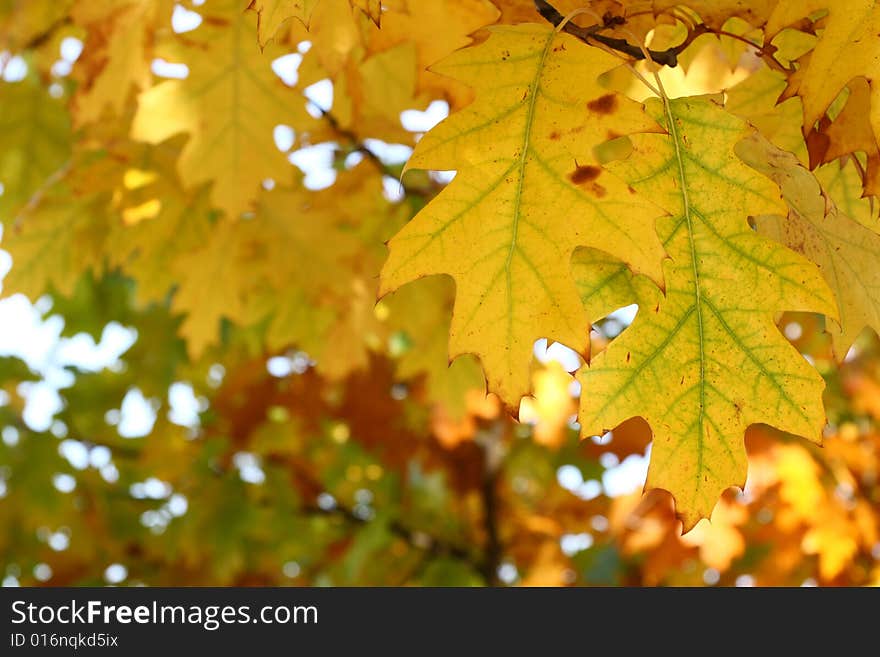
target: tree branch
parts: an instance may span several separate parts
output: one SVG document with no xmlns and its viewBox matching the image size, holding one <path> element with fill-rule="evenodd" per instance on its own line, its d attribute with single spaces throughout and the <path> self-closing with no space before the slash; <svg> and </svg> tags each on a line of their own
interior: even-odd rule
<svg viewBox="0 0 880 657">
<path fill-rule="evenodd" d="M 478 556 L 463 546 L 437 537 L 420 530 L 413 530 L 398 520 L 393 520 L 387 524 L 390 532 L 406 541 L 410 546 L 423 551 L 433 557 L 450 556 L 470 563 L 482 570 L 482 559 Z M 362 517 L 338 503 L 332 507 L 327 509 L 313 505 L 301 507 L 300 511 L 305 514 L 340 517 L 350 524 L 366 525 L 372 519 Z"/>
<path fill-rule="evenodd" d="M 466 562 L 482 572 L 483 556 L 463 546 L 420 530 L 409 527 L 399 520 L 393 520 L 387 524 L 391 533 L 401 538 L 414 548 L 422 551 L 427 555 L 434 557 L 449 556 Z M 336 501 L 334 506 L 326 508 L 313 504 L 304 505 L 299 509 L 300 513 L 313 515 L 336 516 L 341 518 L 350 524 L 366 525 L 372 519 L 363 517 Z M 324 486 L 309 472 L 295 462 L 287 461 L 288 465 L 292 468 L 296 476 L 312 490 L 325 490 Z"/>
<path fill-rule="evenodd" d="M 561 30 L 589 44 L 593 42 L 600 43 L 612 49 L 625 54 L 637 60 L 646 59 L 640 46 L 631 44 L 624 39 L 614 38 L 599 34 L 600 30 L 626 23 L 624 18 L 606 14 L 603 26 L 596 25 L 585 28 L 568 21 Z M 674 47 L 669 48 L 663 51 L 647 50 L 652 60 L 659 64 L 674 67 L 678 64 L 677 58 L 679 53 L 700 33 L 705 33 L 706 29 L 700 30 L 701 26 L 697 26 L 689 35 L 685 42 Z M 564 21 L 564 16 L 546 0 L 534 0 L 537 11 L 556 28 Z"/>
<path fill-rule="evenodd" d="M 712 28 L 704 24 L 688 24 L 688 37 L 681 43 L 662 51 L 646 49 L 651 59 L 658 64 L 674 67 L 678 64 L 678 56 L 700 36 L 704 34 L 713 34 L 738 40 L 754 48 L 757 52 L 771 68 L 786 73 L 792 72 L 773 57 L 774 47 L 767 45 L 763 47 L 740 35 L 723 30 Z M 641 47 L 631 44 L 624 39 L 613 38 L 600 34 L 601 30 L 623 25 L 627 22 L 624 17 L 607 14 L 603 17 L 603 24 L 583 27 L 568 21 L 561 30 L 588 44 L 600 43 L 609 48 L 625 54 L 637 60 L 645 60 L 645 54 Z M 546 0 L 534 0 L 537 11 L 549 22 L 557 28 L 565 17 Z"/>
<path fill-rule="evenodd" d="M 487 536 L 484 556 L 480 570 L 487 585 L 494 586 L 499 585 L 498 572 L 503 552 L 499 536 L 497 519 L 498 515 L 497 482 L 497 471 L 492 468 L 487 468 L 481 490 L 484 514 L 484 528 Z"/>
<path fill-rule="evenodd" d="M 67 25 L 71 25 L 73 21 L 69 15 L 62 15 L 42 32 L 35 35 L 27 42 L 21 45 L 20 50 L 21 52 L 38 48 L 47 43 L 58 29 Z"/>
<path fill-rule="evenodd" d="M 309 100 L 312 106 L 316 108 L 321 114 L 323 119 L 327 121 L 333 131 L 339 136 L 346 140 L 353 150 L 362 154 L 377 168 L 382 175 L 397 180 L 406 194 L 420 196 L 426 198 L 431 198 L 435 194 L 429 189 L 423 189 L 415 188 L 405 185 L 397 172 L 392 169 L 353 132 L 341 126 L 335 116 L 329 111 Z"/>
</svg>

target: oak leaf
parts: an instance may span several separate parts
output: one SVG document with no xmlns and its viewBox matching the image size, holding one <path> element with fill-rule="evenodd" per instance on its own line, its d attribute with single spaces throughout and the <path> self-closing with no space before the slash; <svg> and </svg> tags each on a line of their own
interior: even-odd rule
<svg viewBox="0 0 880 657">
<path fill-rule="evenodd" d="M 880 270 L 875 266 L 880 247 L 880 235 L 832 208 L 826 217 L 826 203 L 818 182 L 792 155 L 775 147 L 755 134 L 736 146 L 736 152 L 743 160 L 778 184 L 789 207 L 787 219 L 777 215 L 755 217 L 758 232 L 767 235 L 807 257 L 818 266 L 837 299 L 840 312 L 839 326 L 829 325 L 835 353 L 841 360 L 866 325 L 880 332 Z"/>
<path fill-rule="evenodd" d="M 489 0 L 433 0 L 429 3 L 422 0 L 387 0 L 383 3 L 386 10 L 382 17 L 381 29 L 372 34 L 368 45 L 370 52 L 382 52 L 406 43 L 414 43 L 417 55 L 418 91 L 447 97 L 454 108 L 462 106 L 473 97 L 470 90 L 462 83 L 439 74 L 431 66 L 458 49 L 468 45 L 472 42 L 471 34 L 495 21 L 500 13 Z"/>
<path fill-rule="evenodd" d="M 70 120 L 60 100 L 53 98 L 35 77 L 29 76 L 23 80 L 13 83 L 0 83 L 0 177 L 3 187 L 0 197 L 0 221 L 5 223 L 14 218 L 18 211 L 30 202 L 39 200 L 33 197 L 47 188 L 68 165 L 71 148 L 71 135 Z"/>
<path fill-rule="evenodd" d="M 873 231 L 877 232 L 880 221 L 880 205 L 871 198 L 863 196 L 863 186 L 860 163 L 851 158 L 842 159 L 819 167 L 813 172 L 821 185 L 824 195 L 830 198 L 835 205 L 846 215 Z"/>
<path fill-rule="evenodd" d="M 260 45 L 264 47 L 274 36 L 283 23 L 295 18 L 308 27 L 312 12 L 322 0 L 252 0 L 246 8 L 257 13 L 257 31 Z"/>
<path fill-rule="evenodd" d="M 14 265 L 2 282 L 5 294 L 20 292 L 35 301 L 51 287 L 61 294 L 68 295 L 72 293 L 79 277 L 85 272 L 91 270 L 100 273 L 103 267 L 103 243 L 108 230 L 107 215 L 102 205 L 107 201 L 101 194 L 92 194 L 80 199 L 70 200 L 65 183 L 60 183 L 46 193 L 39 203 L 20 214 L 16 223 L 4 229 L 2 248 L 12 256 Z"/>
<path fill-rule="evenodd" d="M 641 194 L 650 197 L 669 214 L 658 221 L 658 232 L 671 259 L 664 262 L 666 295 L 655 307 L 641 307 L 633 324 L 578 374 L 582 387 L 580 419 L 584 435 L 600 434 L 632 416 L 643 416 L 655 431 L 647 487 L 670 490 L 686 530 L 710 513 L 723 489 L 745 483 L 746 459 L 743 436 L 748 425 L 761 421 L 819 442 L 825 419 L 821 409 L 822 379 L 783 337 L 774 324 L 775 313 L 781 309 L 812 310 L 836 316 L 833 296 L 816 268 L 801 256 L 753 232 L 747 221 L 748 213 L 767 214 L 783 211 L 776 186 L 743 164 L 733 152 L 734 145 L 748 134 L 745 124 L 703 97 L 649 102 L 646 109 L 666 127 L 667 135 L 631 135 L 635 149 L 628 159 L 606 165 Z"/>
<path fill-rule="evenodd" d="M 830 122 L 824 119 L 819 121 L 819 131 L 824 137 L 824 149 L 819 155 L 824 164 L 841 157 L 861 151 L 865 152 L 866 162 L 864 168 L 864 193 L 880 197 L 880 147 L 870 121 L 871 87 L 865 78 L 860 77 L 851 81 L 848 86 L 849 94 L 842 111 Z"/>
<path fill-rule="evenodd" d="M 134 139 L 156 144 L 180 132 L 188 133 L 190 137 L 181 154 L 178 167 L 183 184 L 189 188 L 204 182 L 213 181 L 211 196 L 213 203 L 233 216 L 251 210 L 264 180 L 272 179 L 282 184 L 292 179 L 293 168 L 275 145 L 272 129 L 279 124 L 310 125 L 303 97 L 286 86 L 272 71 L 273 48 L 262 53 L 256 44 L 253 14 L 241 12 L 238 0 L 210 5 L 199 28 L 184 35 L 177 35 L 159 51 L 169 59 L 189 66 L 189 76 L 182 80 L 167 80 L 140 94 L 131 134 Z"/>
<path fill-rule="evenodd" d="M 450 357 L 473 352 L 480 357 L 491 389 L 513 408 L 530 385 L 528 364 L 534 341 L 542 336 L 559 341 L 584 354 L 588 351 L 588 322 L 570 271 L 570 257 L 577 246 L 591 246 L 619 254 L 633 269 L 659 281 L 662 249 L 652 227 L 657 210 L 600 169 L 591 148 L 611 136 L 651 128 L 635 104 L 600 87 L 595 77 L 616 64 L 616 58 L 542 25 L 494 27 L 488 42 L 458 52 L 433 69 L 471 84 L 478 92 L 475 102 L 438 125 L 420 141 L 407 167 L 458 170 L 457 178 L 391 240 L 389 257 L 383 269 L 380 292 L 384 294 L 413 279 L 432 274 L 449 274 L 457 281 L 456 301 L 450 336 Z"/>
<path fill-rule="evenodd" d="M 170 20 L 172 5 L 171 1 L 143 0 L 103 0 L 74 6 L 72 20 L 85 31 L 86 37 L 82 53 L 75 64 L 74 77 L 80 82 L 73 99 L 72 114 L 78 126 L 100 119 L 105 108 L 110 107 L 115 115 L 121 115 L 131 89 L 142 90 L 150 86 L 152 79 L 149 56 L 156 27 Z"/>
<path fill-rule="evenodd" d="M 871 89 L 870 120 L 876 138 L 880 140 L 880 48 L 876 48 L 877 36 L 880 32 L 880 5 L 874 0 L 847 0 L 847 2 L 827 3 L 829 12 L 827 23 L 797 85 L 797 92 L 804 102 L 804 130 L 809 130 L 820 118 L 845 86 L 854 78 L 862 76 L 867 79 Z"/>
</svg>

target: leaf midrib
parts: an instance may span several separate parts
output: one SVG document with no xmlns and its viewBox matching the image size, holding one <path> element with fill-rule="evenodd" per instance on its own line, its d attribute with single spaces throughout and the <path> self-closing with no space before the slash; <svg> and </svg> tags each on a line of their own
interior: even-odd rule
<svg viewBox="0 0 880 657">
<path fill-rule="evenodd" d="M 506 279 L 508 310 L 507 314 L 508 336 L 513 334 L 513 286 L 511 268 L 512 261 L 517 248 L 518 232 L 521 210 L 521 204 L 526 165 L 530 151 L 531 134 L 537 100 L 540 89 L 540 81 L 547 55 L 556 33 L 550 30 L 530 86 L 530 95 L 526 113 L 525 125 L 521 150 L 518 165 L 517 187 L 515 192 L 510 245 L 504 267 Z"/>
<path fill-rule="evenodd" d="M 698 419 L 697 468 L 698 478 L 703 469 L 703 453 L 706 382 L 705 378 L 704 325 L 702 307 L 702 296 L 700 284 L 700 274 L 694 237 L 694 227 L 684 166 L 684 160 L 675 120 L 668 97 L 663 93 L 663 105 L 670 136 L 673 141 L 681 186 L 680 187 L 688 237 L 693 274 L 694 304 L 697 323 L 700 372 L 699 379 L 699 386 L 700 406 Z"/>
</svg>

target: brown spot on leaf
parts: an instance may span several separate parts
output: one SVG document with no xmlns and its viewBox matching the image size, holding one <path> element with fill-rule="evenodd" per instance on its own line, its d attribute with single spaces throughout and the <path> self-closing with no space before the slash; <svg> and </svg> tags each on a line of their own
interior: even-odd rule
<svg viewBox="0 0 880 657">
<path fill-rule="evenodd" d="M 615 111 L 618 102 L 615 94 L 612 93 L 606 94 L 588 103 L 587 108 L 592 112 L 605 115 L 610 114 Z"/>
<path fill-rule="evenodd" d="M 207 25 L 219 27 L 224 27 L 229 25 L 230 21 L 224 18 L 219 17 L 215 16 L 204 16 L 202 20 Z"/>
<path fill-rule="evenodd" d="M 601 198 L 603 197 L 608 193 L 605 187 L 597 183 L 593 183 L 589 189 L 596 197 Z"/>
<path fill-rule="evenodd" d="M 590 165 L 578 166 L 569 176 L 570 180 L 575 184 L 580 185 L 595 180 L 600 175 L 601 171 L 599 167 Z"/>
<path fill-rule="evenodd" d="M 628 186 L 627 188 L 629 193 L 632 194 L 636 194 L 636 190 L 631 186 Z"/>
<path fill-rule="evenodd" d="M 559 132 L 554 130 L 549 135 L 549 139 L 554 141 L 559 140 L 561 136 Z"/>
</svg>

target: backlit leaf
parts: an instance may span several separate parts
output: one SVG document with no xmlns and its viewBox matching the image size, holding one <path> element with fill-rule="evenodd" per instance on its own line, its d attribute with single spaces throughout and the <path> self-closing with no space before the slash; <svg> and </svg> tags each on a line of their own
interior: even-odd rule
<svg viewBox="0 0 880 657">
<path fill-rule="evenodd" d="M 658 232 L 671 259 L 664 263 L 666 295 L 655 307 L 641 308 L 632 326 L 578 374 L 582 385 L 580 421 L 585 435 L 600 434 L 632 416 L 643 416 L 653 428 L 654 439 L 647 485 L 671 491 L 686 530 L 710 513 L 723 489 L 745 483 L 747 460 L 742 438 L 748 425 L 762 421 L 818 442 L 824 422 L 821 403 L 822 379 L 785 340 L 774 324 L 775 313 L 784 308 L 836 314 L 832 295 L 814 266 L 802 257 L 754 233 L 748 223 L 748 213 L 767 214 L 783 211 L 775 186 L 744 165 L 733 152 L 734 145 L 749 133 L 744 124 L 706 99 L 690 98 L 648 103 L 648 110 L 669 130 L 667 135 L 633 135 L 634 151 L 628 159 L 608 165 L 623 180 L 660 205 L 669 214 L 658 222 Z"/>
<path fill-rule="evenodd" d="M 182 181 L 188 188 L 209 181 L 213 183 L 211 197 L 213 203 L 233 216 L 251 209 L 264 180 L 273 179 L 281 183 L 291 179 L 293 169 L 275 145 L 272 129 L 279 124 L 308 123 L 303 97 L 286 86 L 272 71 L 271 61 L 279 55 L 268 48 L 262 53 L 255 41 L 254 15 L 242 11 L 238 0 L 208 4 L 202 24 L 184 38 L 176 37 L 160 51 L 170 60 L 186 64 L 189 68 L 188 78 L 181 80 L 167 80 L 142 93 L 132 127 L 132 138 L 156 144 L 182 131 L 190 134 L 178 165 Z"/>
<path fill-rule="evenodd" d="M 619 255 L 634 269 L 659 281 L 662 250 L 652 227 L 656 210 L 598 167 L 590 148 L 602 140 L 650 126 L 634 104 L 600 87 L 594 77 L 614 65 L 614 58 L 541 25 L 495 28 L 488 42 L 460 52 L 433 69 L 456 77 L 477 88 L 477 101 L 437 126 L 420 141 L 408 167 L 459 170 L 455 180 L 390 242 L 390 254 L 381 274 L 383 294 L 423 275 L 448 273 L 456 280 L 456 301 L 450 337 L 450 357 L 470 352 L 480 356 L 491 389 L 513 407 L 528 389 L 528 362 L 534 341 L 542 336 L 559 341 L 584 354 L 588 349 L 587 321 L 568 264 L 576 246 L 593 246 Z"/>
<path fill-rule="evenodd" d="M 736 150 L 742 159 L 778 184 L 789 207 L 788 218 L 776 215 L 756 217 L 758 231 L 803 254 L 818 266 L 835 295 L 840 309 L 840 328 L 832 324 L 827 328 L 832 334 L 835 352 L 841 360 L 860 332 L 867 326 L 880 331 L 880 273 L 874 265 L 880 250 L 880 236 L 834 208 L 826 215 L 826 203 L 817 180 L 789 154 L 774 147 L 755 135 L 738 145 Z"/>
</svg>

